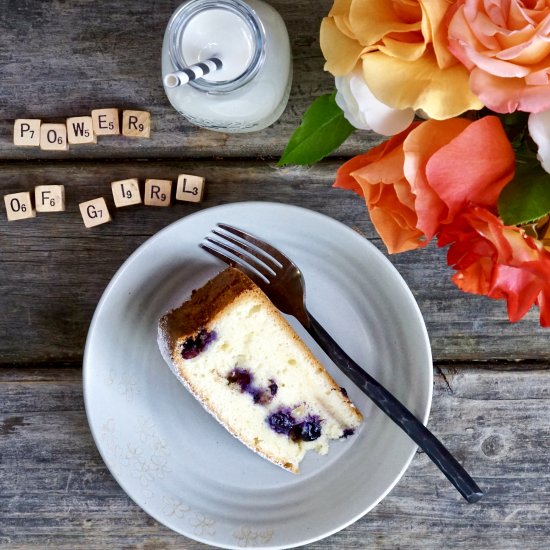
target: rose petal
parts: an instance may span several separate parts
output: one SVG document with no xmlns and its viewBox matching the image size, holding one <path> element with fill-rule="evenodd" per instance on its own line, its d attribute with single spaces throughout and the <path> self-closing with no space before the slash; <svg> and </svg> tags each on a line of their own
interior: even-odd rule
<svg viewBox="0 0 550 550">
<path fill-rule="evenodd" d="M 474 122 L 468 126 L 456 137 L 433 154 L 426 163 L 426 176 L 429 184 L 448 208 L 447 219 L 442 222 L 447 224 L 462 209 L 470 203 L 481 206 L 494 207 L 503 188 L 513 177 L 515 169 L 515 154 L 498 118 L 490 115 Z M 474 154 L 480 151 L 484 154 Z"/>
<path fill-rule="evenodd" d="M 421 10 L 412 6 L 410 7 L 417 10 L 418 15 L 416 21 L 410 21 L 411 13 L 406 17 L 399 17 L 404 14 L 395 11 L 393 7 L 394 2 L 389 2 L 386 0 L 353 0 L 349 14 L 349 17 L 356 37 L 360 37 L 361 42 L 365 45 L 375 44 L 387 34 L 415 31 L 421 30 Z"/>
<path fill-rule="evenodd" d="M 517 110 L 527 112 L 536 113 L 550 109 L 550 92 L 547 86 L 526 86 L 522 79 L 496 77 L 478 69 L 474 69 L 471 74 L 470 83 L 473 91 L 488 108 L 500 113 L 511 113 Z"/>
<path fill-rule="evenodd" d="M 538 146 L 538 157 L 544 169 L 550 173 L 550 110 L 549 110 L 538 113 L 530 113 L 528 121 L 529 134 Z"/>
<path fill-rule="evenodd" d="M 352 71 L 356 64 L 361 54 L 363 49 L 360 43 L 355 40 L 348 37 L 339 30 L 333 18 L 326 18 L 322 20 L 320 32 L 320 46 L 326 61 L 324 69 L 336 76 L 344 75 Z"/>
<path fill-rule="evenodd" d="M 447 261 L 458 271 L 452 279 L 462 290 L 487 296 L 496 299 L 503 299 L 507 301 L 509 321 L 515 322 L 522 318 L 535 303 L 539 305 L 541 312 L 541 325 L 546 326 L 550 325 L 549 305 L 550 289 L 550 253 L 544 249 L 541 242 L 525 235 L 518 228 L 504 226 L 501 220 L 484 208 L 476 207 L 465 211 L 448 226 L 443 227 L 438 245 L 450 244 Z"/>
<path fill-rule="evenodd" d="M 444 119 L 459 115 L 468 110 L 481 108 L 482 104 L 471 92 L 468 81 L 468 71 L 461 65 L 455 65 L 446 69 L 440 69 L 434 54 L 428 53 L 416 62 L 411 63 L 387 56 L 380 52 L 369 52 L 362 56 L 365 82 L 374 95 L 382 102 L 396 109 L 411 108 L 415 110 L 422 109 L 433 119 Z"/>
<path fill-rule="evenodd" d="M 345 117 L 354 127 L 367 130 L 371 129 L 380 135 L 390 136 L 405 130 L 414 119 L 414 111 L 410 109 L 397 110 L 387 106 L 381 102 L 374 96 L 365 83 L 361 72 L 355 71 L 343 77 L 336 77 L 335 82 L 337 90 L 336 102 L 344 112 Z"/>
<path fill-rule="evenodd" d="M 418 226 L 425 234 L 429 241 L 437 232 L 442 219 L 447 216 L 448 210 L 444 203 L 430 185 L 425 174 L 426 165 L 433 154 L 461 133 L 471 122 L 461 118 L 455 118 L 444 121 L 436 121 L 430 120 L 423 123 L 410 133 L 403 145 L 405 155 L 404 166 L 404 173 L 413 191 L 417 197 L 415 207 L 418 217 Z"/>
</svg>

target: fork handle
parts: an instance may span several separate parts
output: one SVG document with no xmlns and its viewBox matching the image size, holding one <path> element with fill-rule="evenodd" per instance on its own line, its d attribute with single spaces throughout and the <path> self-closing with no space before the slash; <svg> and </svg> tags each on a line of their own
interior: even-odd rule
<svg viewBox="0 0 550 550">
<path fill-rule="evenodd" d="M 472 478 L 435 435 L 430 432 L 401 402 L 348 356 L 314 317 L 308 313 L 310 326 L 305 328 L 338 367 L 387 415 L 425 452 L 469 503 L 474 503 L 480 500 L 484 494 Z"/>
</svg>

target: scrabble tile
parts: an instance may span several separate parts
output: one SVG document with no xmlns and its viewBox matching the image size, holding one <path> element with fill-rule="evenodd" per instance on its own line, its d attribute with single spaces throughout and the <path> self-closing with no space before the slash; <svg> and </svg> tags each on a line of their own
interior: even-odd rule
<svg viewBox="0 0 550 550">
<path fill-rule="evenodd" d="M 111 107 L 106 109 L 98 109 L 92 110 L 91 114 L 93 123 L 93 129 L 96 136 L 109 135 L 120 135 L 119 110 Z"/>
<path fill-rule="evenodd" d="M 32 205 L 30 192 L 21 192 L 5 195 L 4 198 L 8 221 L 12 221 L 29 218 L 35 218 L 36 213 Z"/>
<path fill-rule="evenodd" d="M 40 130 L 40 148 L 43 150 L 68 150 L 67 133 L 67 128 L 65 124 L 58 124 L 42 123 Z"/>
<path fill-rule="evenodd" d="M 78 204 L 86 228 L 94 227 L 111 221 L 111 219 L 105 199 L 101 197 Z"/>
<path fill-rule="evenodd" d="M 138 179 L 136 178 L 117 181 L 111 183 L 112 193 L 116 208 L 139 204 L 142 202 L 140 193 Z"/>
<path fill-rule="evenodd" d="M 129 137 L 135 137 L 150 138 L 150 113 L 145 111 L 141 111 L 123 110 L 122 133 L 123 135 Z"/>
<path fill-rule="evenodd" d="M 170 206 L 171 202 L 172 181 L 168 180 L 148 179 L 145 181 L 144 200 L 144 204 L 150 206 Z"/>
<path fill-rule="evenodd" d="M 55 185 L 41 185 L 35 187 L 35 203 L 37 212 L 60 212 L 65 210 L 65 190 L 64 185 Z"/>
<path fill-rule="evenodd" d="M 18 146 L 40 146 L 40 133 L 41 119 L 16 119 L 14 125 L 14 144 Z"/>
<path fill-rule="evenodd" d="M 68 143 L 71 144 L 80 144 L 97 143 L 97 139 L 94 132 L 92 118 L 91 116 L 83 116 L 81 117 L 71 117 L 66 120 Z"/>
<path fill-rule="evenodd" d="M 191 175 L 182 174 L 178 176 L 176 191 L 176 199 L 180 201 L 195 202 L 200 202 L 203 197 L 205 184 L 205 180 L 203 177 Z"/>
</svg>

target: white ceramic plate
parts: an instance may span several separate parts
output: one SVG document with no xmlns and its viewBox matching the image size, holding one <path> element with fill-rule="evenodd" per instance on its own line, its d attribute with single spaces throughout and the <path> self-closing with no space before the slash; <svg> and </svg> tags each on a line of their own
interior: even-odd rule
<svg viewBox="0 0 550 550">
<path fill-rule="evenodd" d="M 377 378 L 426 423 L 431 402 L 432 370 L 430 347 L 422 316 L 408 287 L 393 266 L 371 243 L 349 228 L 329 217 L 297 207 L 271 203 L 238 203 L 204 210 L 174 223 L 147 241 L 123 264 L 107 288 L 95 312 L 86 344 L 84 364 L 84 391 L 86 410 L 94 439 L 107 466 L 128 495 L 149 514 L 178 533 L 211 545 L 227 548 L 291 548 L 321 539 L 347 526 L 372 509 L 400 479 L 415 453 L 416 445 L 345 378 L 294 320 L 290 321 L 367 418 L 354 437 L 333 443 L 327 456 L 308 453 L 297 476 L 257 456 L 225 431 L 179 383 L 162 359 L 156 343 L 157 322 L 162 313 L 175 306 L 224 266 L 199 248 L 198 244 L 219 221 L 236 225 L 276 245 L 299 265 L 305 275 L 308 309 L 356 361 Z"/>
</svg>

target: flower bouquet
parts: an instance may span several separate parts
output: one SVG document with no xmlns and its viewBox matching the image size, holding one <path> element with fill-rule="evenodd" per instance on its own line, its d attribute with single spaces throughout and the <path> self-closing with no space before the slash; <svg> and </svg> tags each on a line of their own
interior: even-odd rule
<svg viewBox="0 0 550 550">
<path fill-rule="evenodd" d="M 334 150 L 356 129 L 370 130 L 390 138 L 339 167 L 334 185 L 363 195 L 373 224 L 391 254 L 424 247 L 434 238 L 439 246 L 448 246 L 447 263 L 456 271 L 451 280 L 464 291 L 507 301 L 509 320 L 515 323 L 534 305 L 539 306 L 541 326 L 550 325 L 550 0 L 335 0 L 328 16 L 323 19 L 320 32 L 321 49 L 326 60 L 325 69 L 335 76 L 336 93 L 315 99 L 288 144 L 279 164 L 313 164 Z"/>
</svg>

